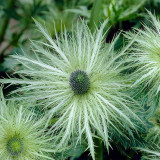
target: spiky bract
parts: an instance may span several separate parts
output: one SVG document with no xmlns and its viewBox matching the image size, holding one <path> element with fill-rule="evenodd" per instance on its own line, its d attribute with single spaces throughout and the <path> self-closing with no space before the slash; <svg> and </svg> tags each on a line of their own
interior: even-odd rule
<svg viewBox="0 0 160 160">
<path fill-rule="evenodd" d="M 149 149 L 150 148 L 143 149 L 145 148 L 140 148 L 140 149 L 143 153 L 142 160 L 159 160 L 160 158 L 160 147 L 158 146 L 157 145 L 155 150 L 155 148 Z"/>
<path fill-rule="evenodd" d="M 159 160 L 160 158 L 160 109 L 159 107 L 156 111 L 156 113 L 150 120 L 150 121 L 152 124 L 152 128 L 149 129 L 146 136 L 144 137 L 146 138 L 144 138 L 147 143 L 146 143 L 148 147 L 140 148 L 140 149 L 143 153 L 143 159 L 146 160 Z"/>
<path fill-rule="evenodd" d="M 71 34 L 69 34 L 65 31 L 59 36 L 56 35 L 56 40 L 52 39 L 49 34 L 37 21 L 36 24 L 45 37 L 48 42 L 33 42 L 32 45 L 35 56 L 30 58 L 27 54 L 14 56 L 23 66 L 25 68 L 17 73 L 21 74 L 22 79 L 7 79 L 1 80 L 1 82 L 15 84 L 23 84 L 23 87 L 13 92 L 14 93 L 25 91 L 25 94 L 17 99 L 39 100 L 45 107 L 49 109 L 48 115 L 49 113 L 48 121 L 55 116 L 59 118 L 52 128 L 56 135 L 57 148 L 67 145 L 73 135 L 77 135 L 79 142 L 82 137 L 86 137 L 88 142 L 88 147 L 90 150 L 92 158 L 95 159 L 94 145 L 93 137 L 97 136 L 103 140 L 108 150 L 110 145 L 111 137 L 115 132 L 122 136 L 132 135 L 132 129 L 136 129 L 135 123 L 131 119 L 137 120 L 138 118 L 134 112 L 136 110 L 136 106 L 130 97 L 122 92 L 128 87 L 120 76 L 120 74 L 123 68 L 123 64 L 120 60 L 125 53 L 132 42 L 130 43 L 124 48 L 117 53 L 114 52 L 114 45 L 118 38 L 118 35 L 112 43 L 105 46 L 103 40 L 105 35 L 102 33 L 106 23 L 102 24 L 102 27 L 93 34 L 92 35 L 86 24 L 82 21 L 82 25 L 78 24 L 73 30 Z M 73 81 L 77 83 L 74 76 L 79 72 L 81 75 L 81 79 L 75 87 L 72 83 Z M 80 81 L 86 85 L 86 91 L 81 84 Z M 75 88 L 79 85 L 79 89 Z"/>
<path fill-rule="evenodd" d="M 54 143 L 53 145 L 52 140 L 53 138 L 48 135 L 44 128 L 44 120 L 43 118 L 39 120 L 35 119 L 34 118 L 31 112 L 29 113 L 31 114 L 26 114 L 25 108 L 20 107 L 18 110 L 16 104 L 13 102 L 9 102 L 6 104 L 5 100 L 1 92 L 0 107 L 0 159 L 3 160 L 40 160 L 45 159 L 49 160 L 49 159 L 53 160 L 53 158 L 48 154 L 55 152 L 54 147 Z"/>
<path fill-rule="evenodd" d="M 143 153 L 142 159 L 147 160 L 159 160 L 160 158 L 160 123 L 155 121 L 158 121 L 154 118 L 152 121 L 152 123 L 155 125 L 150 129 L 149 130 L 146 137 L 145 138 L 146 142 L 148 143 L 148 147 L 144 148 L 140 148 L 140 149 Z"/>
<path fill-rule="evenodd" d="M 152 25 L 152 27 L 148 27 L 148 26 L 144 24 L 144 29 L 135 29 L 135 33 L 131 32 L 126 34 L 127 38 L 132 40 L 135 35 L 137 34 L 135 41 L 132 46 L 129 61 L 134 64 L 131 66 L 136 68 L 136 70 L 132 76 L 135 80 L 133 86 L 138 86 L 140 92 L 141 91 L 145 91 L 147 96 L 148 101 L 151 105 L 151 101 L 155 101 L 155 96 L 159 94 L 160 88 L 160 37 L 160 24 L 159 19 L 158 19 L 153 15 L 149 12 L 148 12 L 150 16 Z"/>
</svg>

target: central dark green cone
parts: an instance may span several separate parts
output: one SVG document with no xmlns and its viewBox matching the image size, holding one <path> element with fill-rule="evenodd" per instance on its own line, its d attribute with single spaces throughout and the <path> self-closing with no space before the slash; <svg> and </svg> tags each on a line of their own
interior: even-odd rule
<svg viewBox="0 0 160 160">
<path fill-rule="evenodd" d="M 7 146 L 7 150 L 11 155 L 16 156 L 18 155 L 23 151 L 24 145 L 21 139 L 17 137 L 13 137 L 8 141 Z"/>
<path fill-rule="evenodd" d="M 88 91 L 90 87 L 90 81 L 87 74 L 83 71 L 79 70 L 75 70 L 77 71 L 72 72 L 70 76 L 70 85 L 72 89 L 75 94 L 82 95 L 88 92 Z"/>
</svg>

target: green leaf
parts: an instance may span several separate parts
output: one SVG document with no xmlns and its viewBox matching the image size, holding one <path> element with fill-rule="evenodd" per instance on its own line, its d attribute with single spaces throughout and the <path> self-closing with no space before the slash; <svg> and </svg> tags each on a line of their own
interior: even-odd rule
<svg viewBox="0 0 160 160">
<path fill-rule="evenodd" d="M 92 12 L 91 10 L 90 24 L 90 28 L 93 33 L 96 28 L 96 25 L 97 27 L 100 19 L 101 6 L 103 1 L 104 0 L 95 0 L 94 4 L 93 5 Z"/>
</svg>

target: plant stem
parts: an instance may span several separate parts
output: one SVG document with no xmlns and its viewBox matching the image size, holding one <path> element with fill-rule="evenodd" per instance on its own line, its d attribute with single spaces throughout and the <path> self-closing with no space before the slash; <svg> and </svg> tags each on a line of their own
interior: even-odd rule
<svg viewBox="0 0 160 160">
<path fill-rule="evenodd" d="M 100 16 L 101 5 L 103 0 L 95 0 L 93 6 L 91 13 L 90 22 L 90 28 L 92 33 L 95 31 L 96 27 L 97 25 L 98 27 L 98 24 Z"/>
<path fill-rule="evenodd" d="M 101 140 L 97 138 L 95 138 L 94 141 L 96 147 L 95 150 L 95 159 L 98 160 L 103 160 L 103 144 L 102 140 Z"/>
<path fill-rule="evenodd" d="M 0 45 L 4 39 L 4 36 L 6 32 L 7 27 L 8 27 L 10 17 L 9 19 L 8 15 L 5 15 L 2 21 L 2 23 L 0 27 Z M 8 1 L 7 5 L 6 10 L 9 11 L 13 8 L 15 0 L 8 0 Z"/>
</svg>

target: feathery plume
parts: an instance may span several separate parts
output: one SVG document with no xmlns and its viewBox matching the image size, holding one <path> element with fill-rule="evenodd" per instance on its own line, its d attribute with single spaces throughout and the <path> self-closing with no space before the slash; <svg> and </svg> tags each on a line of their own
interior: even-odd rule
<svg viewBox="0 0 160 160">
<path fill-rule="evenodd" d="M 28 160 L 37 159 L 37 160 L 41 159 L 54 160 L 50 154 L 55 152 L 54 145 L 52 142 L 53 138 L 49 136 L 49 135 L 44 128 L 44 120 L 43 118 L 38 120 L 33 117 L 32 113 L 28 114 L 27 115 L 23 107 L 21 105 L 19 109 L 18 108 L 15 102 L 8 102 L 7 104 L 4 98 L 1 90 L 0 101 L 0 159 L 3 160 Z"/>
<path fill-rule="evenodd" d="M 86 24 L 82 20 L 82 25 L 77 24 L 70 35 L 65 31 L 58 36 L 56 33 L 56 40 L 52 39 L 47 30 L 44 29 L 36 20 L 35 23 L 44 36 L 46 40 L 45 42 L 32 42 L 33 51 L 35 54 L 34 58 L 26 54 L 13 56 L 25 68 L 17 72 L 21 77 L 21 79 L 16 78 L 4 79 L 0 82 L 15 84 L 22 84 L 23 86 L 12 93 L 25 92 L 25 95 L 21 95 L 16 99 L 37 100 L 43 104 L 48 111 L 48 123 L 53 116 L 59 119 L 52 125 L 53 132 L 56 132 L 56 136 L 57 148 L 68 145 L 73 135 L 78 135 L 78 141 L 81 141 L 82 137 L 87 139 L 90 152 L 93 159 L 95 159 L 95 150 L 94 137 L 97 137 L 103 140 L 108 150 L 112 136 L 116 132 L 127 138 L 126 134 L 132 136 L 132 131 L 137 129 L 137 127 L 134 123 L 135 120 L 139 120 L 135 112 L 137 105 L 124 91 L 128 86 L 120 75 L 123 68 L 123 64 L 120 60 L 127 51 L 128 47 L 133 43 L 131 42 L 125 47 L 117 53 L 114 50 L 114 45 L 118 38 L 118 36 L 109 44 L 105 46 L 103 43 L 104 37 L 103 30 L 106 24 L 106 21 L 102 24 L 100 29 L 98 29 L 92 34 Z"/>
<path fill-rule="evenodd" d="M 133 30 L 136 32 L 130 32 L 125 34 L 126 37 L 130 40 L 132 40 L 136 33 L 138 35 L 137 36 L 131 48 L 130 49 L 130 56 L 128 60 L 128 61 L 134 65 L 131 66 L 136 68 L 134 69 L 136 69 L 132 75 L 133 78 L 134 76 L 134 82 L 133 86 L 139 88 L 139 92 L 145 91 L 148 100 L 148 104 L 153 106 L 152 102 L 153 103 L 158 100 L 159 101 L 160 81 L 160 44 L 159 46 L 160 40 L 160 23 L 158 18 L 157 18 L 149 12 L 148 13 L 149 15 L 151 20 L 149 21 L 152 23 L 152 27 L 148 27 L 148 26 L 144 24 L 144 29 L 137 29 Z M 158 106 L 157 104 L 156 102 L 156 106 Z"/>
</svg>

